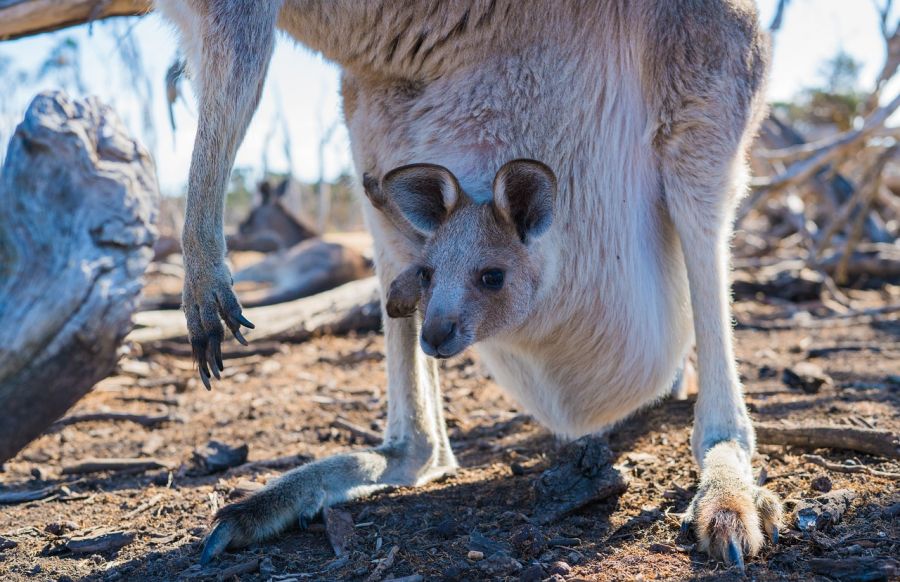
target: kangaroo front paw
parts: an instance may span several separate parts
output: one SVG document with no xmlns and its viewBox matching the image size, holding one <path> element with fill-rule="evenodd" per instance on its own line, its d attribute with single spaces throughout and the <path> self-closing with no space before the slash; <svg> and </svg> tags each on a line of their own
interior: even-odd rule
<svg viewBox="0 0 900 582">
<path fill-rule="evenodd" d="M 224 263 L 209 271 L 201 269 L 200 275 L 191 272 L 186 280 L 183 295 L 183 305 L 194 359 L 198 366 L 201 380 L 206 388 L 211 389 L 210 376 L 220 378 L 220 373 L 224 368 L 221 347 L 224 336 L 223 320 L 237 340 L 244 345 L 248 343 L 239 330 L 242 325 L 251 329 L 255 326 L 243 316 L 240 304 L 233 291 L 230 273 Z M 195 267 L 189 271 L 197 271 Z"/>
<path fill-rule="evenodd" d="M 773 543 L 777 543 L 783 519 L 781 502 L 775 494 L 750 482 L 745 471 L 734 462 L 734 458 L 727 459 L 728 447 L 738 447 L 737 443 L 721 443 L 709 451 L 701 477 L 701 484 L 682 522 L 683 530 L 692 528 L 697 537 L 700 550 L 731 565 L 744 569 L 744 555 L 755 556 L 763 546 L 767 533 Z"/>
<path fill-rule="evenodd" d="M 215 516 L 213 528 L 204 541 L 200 561 L 204 565 L 228 548 L 241 548 L 270 538 L 285 530 L 292 524 L 296 524 L 303 528 L 321 511 L 324 505 L 324 490 L 317 493 L 311 488 L 302 492 L 284 489 L 283 483 L 276 482 L 274 486 L 265 488 L 244 499 L 228 505 L 220 509 Z"/>
</svg>

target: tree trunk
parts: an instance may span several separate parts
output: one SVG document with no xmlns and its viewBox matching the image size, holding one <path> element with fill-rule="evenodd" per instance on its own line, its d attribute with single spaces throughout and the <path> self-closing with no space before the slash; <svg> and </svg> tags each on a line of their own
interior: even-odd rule
<svg viewBox="0 0 900 582">
<path fill-rule="evenodd" d="M 151 10 L 151 0 L 0 0 L 0 40 L 9 40 L 56 30 L 114 16 L 143 15 Z"/>
<path fill-rule="evenodd" d="M 85 102 L 71 100 L 60 93 L 43 93 L 34 99 L 11 141 L 0 178 L 0 342 L 0 462 L 10 458 L 60 416 L 116 366 L 118 346 L 131 327 L 131 314 L 136 308 L 142 284 L 141 277 L 151 257 L 158 195 L 155 171 L 148 153 L 127 134 L 112 110 L 92 99 Z"/>
</svg>

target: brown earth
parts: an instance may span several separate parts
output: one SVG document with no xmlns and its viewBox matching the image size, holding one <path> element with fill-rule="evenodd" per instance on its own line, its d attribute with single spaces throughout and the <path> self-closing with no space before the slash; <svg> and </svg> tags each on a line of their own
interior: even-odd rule
<svg viewBox="0 0 900 582">
<path fill-rule="evenodd" d="M 630 485 L 620 497 L 597 502 L 560 521 L 533 530 L 526 525 L 534 500 L 533 482 L 554 459 L 555 439 L 528 417 L 489 380 L 472 352 L 443 364 L 443 385 L 452 441 L 462 467 L 457 475 L 417 489 L 398 489 L 343 506 L 356 524 L 344 559 L 337 559 L 319 521 L 305 531 L 291 530 L 270 543 L 227 554 L 205 570 L 197 566 L 200 544 L 214 510 L 254 483 L 263 483 L 293 465 L 365 444 L 360 438 L 332 424 L 338 416 L 377 434 L 386 420 L 383 337 L 373 334 L 356 337 L 325 337 L 305 344 L 284 346 L 281 353 L 228 360 L 225 379 L 208 392 L 202 389 L 188 359 L 162 355 L 130 356 L 117 376 L 103 381 L 71 413 L 110 411 L 171 415 L 174 419 L 151 429 L 128 421 L 87 421 L 48 432 L 7 464 L 0 476 L 0 493 L 53 488 L 45 499 L 0 507 L 0 580 L 171 580 L 206 577 L 235 579 L 228 568 L 242 580 L 365 580 L 396 545 L 398 551 L 381 579 L 419 574 L 425 580 L 519 579 L 526 570 L 538 580 L 556 574 L 555 580 L 737 579 L 739 573 L 698 553 L 690 536 L 679 533 L 677 515 L 687 507 L 698 478 L 688 447 L 693 401 L 665 400 L 614 429 L 609 442 Z M 839 321 L 820 329 L 757 330 L 738 326 L 736 346 L 754 420 L 868 426 L 900 432 L 900 323 L 896 311 L 868 323 Z M 839 559 L 861 578 L 900 555 L 897 480 L 868 474 L 832 472 L 804 461 L 802 453 L 815 452 L 831 461 L 856 464 L 893 473 L 900 473 L 900 463 L 847 451 L 811 451 L 762 445 L 754 466 L 765 469 L 768 486 L 789 503 L 821 494 L 812 487 L 849 488 L 858 495 L 843 520 L 831 530 L 809 535 L 790 528 L 778 543 L 747 562 L 747 576 L 757 580 L 839 577 L 839 572 L 815 559 Z M 249 445 L 249 462 L 285 458 L 278 470 L 250 464 L 203 476 L 191 454 L 212 439 L 232 445 Z M 61 476 L 62 467 L 92 458 L 155 457 L 172 469 Z M 782 369 L 807 360 L 822 366 L 834 382 L 809 395 L 781 383 Z M 132 533 L 133 541 L 118 550 L 72 553 L 61 546 L 72 536 L 94 535 L 105 530 Z M 510 554 L 522 568 L 509 561 L 495 564 L 496 570 L 468 557 L 473 532 L 501 544 L 514 542 Z M 852 293 L 853 299 L 866 308 L 899 301 L 900 289 Z M 758 320 L 786 308 L 740 301 L 735 308 L 739 321 Z M 822 357 L 809 357 L 817 348 L 836 348 Z M 538 539 L 536 553 L 522 547 Z M 539 547 L 548 538 L 556 538 L 553 546 Z"/>
</svg>

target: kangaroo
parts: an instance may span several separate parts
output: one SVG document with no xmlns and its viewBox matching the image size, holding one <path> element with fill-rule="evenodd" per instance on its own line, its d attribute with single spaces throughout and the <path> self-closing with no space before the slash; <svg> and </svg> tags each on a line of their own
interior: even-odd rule
<svg viewBox="0 0 900 582">
<path fill-rule="evenodd" d="M 324 507 L 395 485 L 415 486 L 457 470 L 445 427 L 435 359 L 473 341 L 498 382 L 553 431 L 572 438 L 603 430 L 668 390 L 693 337 L 698 353 L 699 384 L 691 446 L 700 470 L 700 487 L 684 518 L 705 552 L 739 566 L 762 547 L 766 534 L 776 541 L 781 523 L 781 502 L 751 479 L 755 440 L 735 365 L 729 315 L 728 244 L 735 205 L 747 188 L 746 149 L 761 120 L 768 45 L 752 0 L 569 0 L 269 1 L 157 0 L 157 7 L 177 26 L 199 98 L 199 123 L 190 172 L 183 241 L 186 273 L 183 306 L 201 379 L 220 374 L 224 324 L 241 340 L 241 326 L 253 326 L 242 314 L 224 259 L 223 195 L 235 154 L 257 105 L 278 29 L 341 66 L 343 107 L 357 173 L 378 176 L 409 163 L 439 164 L 447 168 L 387 181 L 386 196 L 408 221 L 365 204 L 364 212 L 375 243 L 375 266 L 385 293 L 419 260 L 423 248 L 432 248 L 440 264 L 423 295 L 433 323 L 419 342 L 419 317 L 384 318 L 388 379 L 388 420 L 382 445 L 322 459 L 290 471 L 251 496 L 220 509 L 200 557 L 205 563 L 229 547 L 240 547 L 271 537 L 294 523 L 304 524 Z M 489 291 L 510 255 L 528 259 L 502 278 L 510 293 L 509 321 L 495 321 L 486 310 L 475 325 L 452 320 L 463 280 Z M 495 179 L 508 160 L 539 159 L 559 177 L 553 197 L 548 172 L 532 164 Z M 492 219 L 484 208 L 468 203 L 462 192 L 474 202 L 491 203 L 505 230 L 463 227 Z M 460 253 L 478 256 L 482 279 L 459 270 Z M 517 242 L 493 257 L 483 244 L 509 239 L 515 224 Z M 521 221 L 521 201 L 541 201 L 527 220 Z"/>
<path fill-rule="evenodd" d="M 232 250 L 255 251 L 267 253 L 288 249 L 308 239 L 317 237 L 318 233 L 310 226 L 290 212 L 285 206 L 282 200 L 290 184 L 290 178 L 285 178 L 274 184 L 269 180 L 260 181 L 258 188 L 261 200 L 238 225 L 238 232 L 227 237 L 227 249 Z"/>
</svg>

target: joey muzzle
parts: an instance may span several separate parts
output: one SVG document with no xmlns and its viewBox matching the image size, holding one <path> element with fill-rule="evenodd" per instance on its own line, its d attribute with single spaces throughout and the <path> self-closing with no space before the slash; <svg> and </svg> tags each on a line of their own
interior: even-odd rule
<svg viewBox="0 0 900 582">
<path fill-rule="evenodd" d="M 448 358 L 460 352 L 466 345 L 459 343 L 459 322 L 457 316 L 447 315 L 440 315 L 436 316 L 427 316 L 422 324 L 420 343 L 423 350 L 427 355 L 437 358 Z"/>
</svg>

